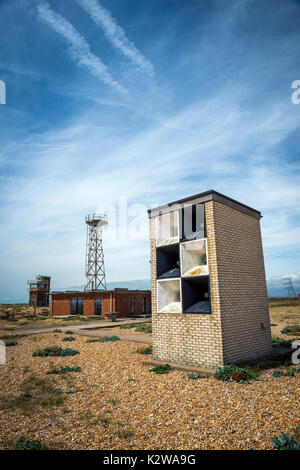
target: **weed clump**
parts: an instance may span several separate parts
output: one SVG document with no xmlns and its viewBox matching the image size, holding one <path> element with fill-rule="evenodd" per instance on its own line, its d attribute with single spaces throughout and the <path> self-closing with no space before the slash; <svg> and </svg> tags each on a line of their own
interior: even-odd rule
<svg viewBox="0 0 300 470">
<path fill-rule="evenodd" d="M 147 355 L 151 354 L 153 353 L 153 349 L 152 346 L 148 345 L 150 346 L 145 346 L 138 348 L 137 347 L 136 353 Z"/>
<path fill-rule="evenodd" d="M 21 438 L 17 440 L 16 447 L 17 450 L 44 450 L 48 449 L 48 446 L 47 445 L 42 443 L 38 440 L 34 440 L 28 439 L 22 436 Z"/>
<path fill-rule="evenodd" d="M 239 367 L 235 365 L 227 365 L 223 367 L 220 367 L 216 370 L 215 377 L 220 380 L 224 381 L 235 381 L 241 383 L 249 383 L 249 380 L 256 380 L 259 376 L 259 372 L 249 368 L 245 368 Z"/>
<path fill-rule="evenodd" d="M 122 329 L 131 329 L 136 325 L 132 324 L 122 324 L 124 325 L 120 325 L 119 328 Z"/>
<path fill-rule="evenodd" d="M 297 335 L 300 334 L 300 324 L 294 324 L 296 325 L 291 325 L 287 327 L 285 327 L 282 331 L 281 329 L 281 334 Z"/>
<path fill-rule="evenodd" d="M 18 344 L 18 342 L 12 341 L 5 341 L 5 345 L 6 347 L 17 346 Z"/>
<path fill-rule="evenodd" d="M 193 380 L 198 379 L 208 378 L 211 376 L 207 375 L 203 374 L 205 373 L 190 373 L 189 375 L 188 373 L 188 378 Z"/>
<path fill-rule="evenodd" d="M 47 372 L 48 376 L 50 374 L 64 374 L 70 372 L 79 372 L 81 371 L 81 367 L 66 366 L 62 366 L 58 368 L 55 368 Z"/>
<path fill-rule="evenodd" d="M 111 341 L 112 342 L 120 340 L 121 339 L 117 336 L 113 335 L 114 336 L 107 336 L 100 338 L 96 338 L 90 339 L 84 342 L 89 343 L 93 343 L 98 342 L 102 343 Z"/>
<path fill-rule="evenodd" d="M 71 330 L 67 330 L 63 333 L 67 335 L 72 335 L 73 333 L 73 331 Z"/>
<path fill-rule="evenodd" d="M 67 336 L 69 337 L 65 337 L 61 340 L 64 341 L 75 341 L 76 339 L 76 338 L 72 336 Z"/>
<path fill-rule="evenodd" d="M 292 342 L 290 340 L 286 340 L 281 338 L 273 338 L 272 341 L 273 345 L 275 346 L 287 348 L 291 348 L 292 346 Z"/>
<path fill-rule="evenodd" d="M 148 370 L 151 372 L 153 372 L 157 374 L 165 374 L 170 372 L 171 368 L 168 364 L 162 365 L 163 364 L 156 366 Z"/>
<path fill-rule="evenodd" d="M 0 340 L 7 340 L 22 339 L 20 338 L 24 337 L 29 335 L 21 334 L 17 334 L 13 335 L 4 335 L 0 337 Z"/>
<path fill-rule="evenodd" d="M 298 425 L 294 435 L 286 433 L 284 433 L 274 437 L 272 443 L 274 449 L 277 450 L 300 450 L 300 425 Z"/>
<path fill-rule="evenodd" d="M 55 329 L 54 328 L 53 333 L 60 333 L 63 331 L 60 329 Z"/>
<path fill-rule="evenodd" d="M 141 332 L 149 334 L 153 333 L 152 332 L 152 327 L 148 324 L 140 324 L 136 325 L 135 331 L 137 332 Z"/>
<path fill-rule="evenodd" d="M 33 352 L 33 356 L 36 357 L 49 357 L 47 356 L 54 357 L 58 357 L 73 356 L 79 354 L 79 351 L 68 348 L 64 349 L 56 346 L 46 348 L 42 349 L 38 349 L 37 351 Z"/>
</svg>

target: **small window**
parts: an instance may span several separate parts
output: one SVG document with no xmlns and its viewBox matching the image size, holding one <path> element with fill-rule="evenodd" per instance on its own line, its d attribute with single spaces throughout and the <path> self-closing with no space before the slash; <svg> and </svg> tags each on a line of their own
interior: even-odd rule
<svg viewBox="0 0 300 470">
<path fill-rule="evenodd" d="M 135 314 L 135 298 L 130 298 L 130 314 Z"/>
</svg>

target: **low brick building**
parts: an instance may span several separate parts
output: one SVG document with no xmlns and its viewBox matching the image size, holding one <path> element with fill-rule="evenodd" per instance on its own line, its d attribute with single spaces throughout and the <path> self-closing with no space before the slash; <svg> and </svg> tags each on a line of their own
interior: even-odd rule
<svg viewBox="0 0 300 470">
<path fill-rule="evenodd" d="M 100 315 L 105 316 L 106 313 L 117 312 L 118 316 L 141 315 L 151 314 L 151 294 L 150 290 L 139 290 L 117 289 L 111 290 L 85 291 L 79 291 L 51 292 L 52 299 L 51 310 L 53 316 L 75 315 L 94 316 Z"/>
<path fill-rule="evenodd" d="M 265 274 L 260 225 L 260 212 L 212 190 L 200 194 L 149 210 L 151 250 L 152 303 L 153 356 L 156 360 L 206 368 L 212 368 L 267 355 L 271 352 L 271 339 Z"/>
</svg>

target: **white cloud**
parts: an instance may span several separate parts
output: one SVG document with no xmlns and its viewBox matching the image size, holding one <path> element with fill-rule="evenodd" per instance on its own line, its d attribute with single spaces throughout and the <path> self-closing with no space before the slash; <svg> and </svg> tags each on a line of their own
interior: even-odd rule
<svg viewBox="0 0 300 470">
<path fill-rule="evenodd" d="M 262 221 L 265 246 L 274 249 L 300 244 L 299 220 L 292 220 L 300 205 L 298 177 L 277 158 L 277 146 L 300 123 L 284 106 L 280 108 L 280 114 L 275 113 L 272 105 L 261 110 L 245 111 L 238 96 L 227 91 L 227 95 L 221 94 L 212 99 L 203 100 L 133 137 L 123 134 L 116 139 L 115 129 L 96 125 L 92 114 L 82 115 L 69 127 L 38 135 L 29 136 L 22 147 L 13 145 L 2 150 L 7 155 L 22 154 L 22 159 L 27 162 L 29 176 L 21 175 L 2 181 L 5 207 L 0 213 L 3 223 L 2 263 L 7 272 L 18 269 L 19 262 L 31 272 L 47 271 L 53 274 L 56 287 L 82 283 L 84 274 L 85 227 L 84 216 L 105 203 L 117 205 L 120 195 L 125 195 L 130 203 L 143 203 L 145 208 L 213 188 L 261 211 L 264 216 Z M 104 247 L 108 281 L 147 278 L 149 274 L 149 240 L 116 240 L 105 236 Z M 288 272 L 287 264 L 281 262 L 281 272 Z"/>
<path fill-rule="evenodd" d="M 147 73 L 151 77 L 153 78 L 154 72 L 152 63 L 146 58 L 142 54 L 137 48 L 133 42 L 128 39 L 124 31 L 109 11 L 105 8 L 96 0 L 76 0 L 79 5 L 88 13 L 98 26 L 102 28 L 104 33 L 108 40 L 128 58 L 140 69 Z"/>
<path fill-rule="evenodd" d="M 54 11 L 46 1 L 38 1 L 37 5 L 38 15 L 44 21 L 55 31 L 66 39 L 70 45 L 70 56 L 76 63 L 78 65 L 86 67 L 92 74 L 106 84 L 112 87 L 121 95 L 127 95 L 127 90 L 116 81 L 109 72 L 107 66 L 102 62 L 100 58 L 91 52 L 89 44 L 83 36 L 75 29 L 73 25 L 62 16 Z"/>
</svg>

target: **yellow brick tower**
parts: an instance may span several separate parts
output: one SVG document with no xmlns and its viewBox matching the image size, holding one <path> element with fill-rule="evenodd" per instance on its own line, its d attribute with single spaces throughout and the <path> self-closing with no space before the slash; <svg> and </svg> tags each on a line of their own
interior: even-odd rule
<svg viewBox="0 0 300 470">
<path fill-rule="evenodd" d="M 213 369 L 224 364 L 235 363 L 269 355 L 271 351 L 271 337 L 260 223 L 261 213 L 215 191 L 211 190 L 200 194 L 149 210 L 150 227 L 152 295 L 153 349 L 153 359 L 161 361 Z"/>
</svg>

